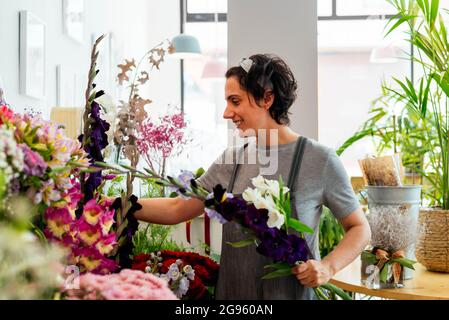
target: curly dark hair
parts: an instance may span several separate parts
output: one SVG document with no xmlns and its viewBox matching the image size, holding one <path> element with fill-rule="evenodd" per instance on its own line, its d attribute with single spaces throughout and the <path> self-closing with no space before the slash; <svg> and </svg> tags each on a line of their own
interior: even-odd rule
<svg viewBox="0 0 449 320">
<path fill-rule="evenodd" d="M 270 54 L 256 54 L 249 57 L 253 62 L 251 67 L 248 73 L 240 66 L 231 67 L 226 73 L 226 78 L 235 77 L 238 79 L 240 86 L 254 97 L 256 103 L 262 99 L 267 90 L 271 90 L 274 95 L 274 100 L 272 105 L 269 110 L 270 115 L 278 124 L 285 125 L 289 125 L 290 121 L 289 116 L 289 109 L 294 102 L 297 96 L 296 91 L 298 86 L 295 78 L 289 66 L 278 56 Z"/>
</svg>

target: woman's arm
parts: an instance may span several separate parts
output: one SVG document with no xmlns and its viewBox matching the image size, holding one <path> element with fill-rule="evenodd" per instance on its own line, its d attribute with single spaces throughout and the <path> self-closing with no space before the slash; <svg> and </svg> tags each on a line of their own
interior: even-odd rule
<svg viewBox="0 0 449 320">
<path fill-rule="evenodd" d="M 360 206 L 358 209 L 347 216 L 339 220 L 346 232 L 343 238 L 334 250 L 320 261 L 312 260 L 293 268 L 292 271 L 303 285 L 309 287 L 315 287 L 327 283 L 335 274 L 353 261 L 363 250 L 369 243 L 371 236 L 370 226 Z"/>
<path fill-rule="evenodd" d="M 202 214 L 204 211 L 204 202 L 196 198 L 192 198 L 187 200 L 180 197 L 175 198 L 153 198 L 141 199 L 137 202 L 142 205 L 142 209 L 136 212 L 134 215 L 137 219 L 147 222 L 152 223 L 168 225 L 172 225 L 187 221 Z"/>
</svg>

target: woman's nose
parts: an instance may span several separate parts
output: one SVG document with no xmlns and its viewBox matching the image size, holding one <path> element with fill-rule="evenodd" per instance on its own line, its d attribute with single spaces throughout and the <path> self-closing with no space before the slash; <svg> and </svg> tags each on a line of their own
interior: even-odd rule
<svg viewBox="0 0 449 320">
<path fill-rule="evenodd" d="M 234 116 L 234 112 L 230 110 L 230 109 L 227 105 L 226 107 L 223 114 L 223 118 L 226 119 L 232 119 Z"/>
</svg>

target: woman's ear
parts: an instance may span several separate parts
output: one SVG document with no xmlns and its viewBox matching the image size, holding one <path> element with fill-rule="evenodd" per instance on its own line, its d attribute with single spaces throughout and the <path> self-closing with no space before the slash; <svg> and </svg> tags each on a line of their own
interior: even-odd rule
<svg viewBox="0 0 449 320">
<path fill-rule="evenodd" d="M 271 107 L 274 101 L 274 95 L 273 91 L 269 90 L 267 90 L 266 92 L 265 90 L 264 96 L 262 100 L 262 106 L 267 110 Z"/>
</svg>

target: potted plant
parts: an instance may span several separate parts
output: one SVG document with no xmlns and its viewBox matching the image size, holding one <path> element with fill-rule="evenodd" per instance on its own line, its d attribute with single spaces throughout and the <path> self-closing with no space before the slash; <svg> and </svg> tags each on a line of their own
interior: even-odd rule
<svg viewBox="0 0 449 320">
<path fill-rule="evenodd" d="M 449 55 L 449 45 L 446 26 L 442 16 L 448 13 L 439 7 L 439 0 L 388 0 L 396 8 L 397 14 L 389 21 L 387 35 L 403 24 L 408 25 L 407 39 L 413 46 L 414 54 L 409 57 L 420 76 L 413 78 L 393 79 L 394 86 L 383 85 L 384 94 L 383 101 L 389 102 L 383 108 L 377 111 L 361 130 L 343 144 L 340 152 L 359 139 L 371 135 L 379 137 L 380 144 L 388 148 L 392 145 L 395 152 L 397 147 L 403 155 L 404 164 L 418 173 L 423 179 L 423 194 L 426 208 L 421 208 L 419 219 L 420 228 L 417 241 L 416 254 L 418 261 L 430 270 L 449 272 L 449 244 L 447 240 L 447 234 L 449 227 L 449 177 L 448 132 L 449 120 L 447 116 L 448 111 L 449 81 L 448 63 Z M 402 106 L 398 117 L 391 112 L 392 104 Z"/>
<path fill-rule="evenodd" d="M 420 171 L 421 175 L 431 184 L 431 192 L 427 194 L 433 207 L 420 209 L 420 229 L 416 251 L 417 260 L 430 270 L 435 271 L 449 272 L 449 243 L 446 238 L 449 227 L 449 197 L 448 128 L 449 122 L 447 117 L 449 89 L 448 57 L 449 53 L 449 44 L 447 36 L 447 30 L 443 16 L 448 14 L 440 8 L 438 0 L 400 1 L 396 0 L 391 3 L 396 7 L 401 18 L 389 31 L 393 31 L 399 24 L 408 23 L 411 43 L 418 51 L 413 59 L 416 65 L 421 69 L 422 75 L 419 81 L 415 85 L 409 81 L 404 82 L 398 81 L 402 90 L 396 93 L 399 99 L 405 101 L 408 107 L 418 115 L 424 124 L 431 118 L 429 132 L 434 132 L 437 139 L 434 142 L 434 148 L 429 149 L 426 164 Z"/>
</svg>

